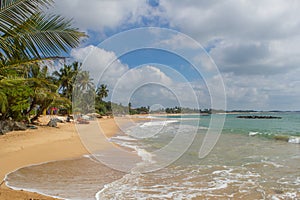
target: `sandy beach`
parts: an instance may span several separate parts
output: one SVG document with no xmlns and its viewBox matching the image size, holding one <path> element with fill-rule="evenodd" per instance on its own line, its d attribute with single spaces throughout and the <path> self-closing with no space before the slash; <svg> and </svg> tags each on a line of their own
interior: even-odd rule
<svg viewBox="0 0 300 200">
<path fill-rule="evenodd" d="M 0 137 L 0 144 L 1 148 L 0 155 L 0 176 L 1 180 L 0 195 L 0 200 L 9 200 L 14 199 L 27 200 L 31 199 L 40 200 L 51 200 L 55 198 L 48 197 L 35 193 L 20 191 L 16 191 L 8 188 L 3 180 L 6 174 L 25 166 L 47 162 L 52 161 L 77 158 L 89 152 L 84 148 L 78 135 L 74 123 L 59 123 L 57 128 L 53 128 L 45 126 L 39 126 L 38 129 L 32 130 L 10 132 Z M 106 136 L 109 137 L 117 133 L 119 129 L 115 122 L 115 120 L 110 118 L 111 119 L 100 119 L 99 122 Z M 47 117 L 43 119 L 47 122 Z M 103 149 L 105 149 L 106 145 L 103 145 Z"/>
</svg>

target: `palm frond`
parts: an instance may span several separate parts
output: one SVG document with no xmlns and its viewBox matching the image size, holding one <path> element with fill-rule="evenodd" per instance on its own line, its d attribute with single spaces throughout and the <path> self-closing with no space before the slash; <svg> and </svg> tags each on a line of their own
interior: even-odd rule
<svg viewBox="0 0 300 200">
<path fill-rule="evenodd" d="M 0 0 L 0 32 L 5 33 L 7 32 L 12 28 L 23 23 L 25 18 L 25 20 L 35 13 L 41 11 L 41 9 L 51 5 L 54 1 L 52 0 Z"/>
<path fill-rule="evenodd" d="M 86 36 L 83 32 L 79 32 L 78 29 L 73 28 L 70 20 L 66 20 L 62 17 L 54 15 L 50 16 L 47 16 L 40 13 L 36 13 L 30 17 L 27 21 L 15 28 L 12 32 L 5 35 L 6 41 L 12 44 L 9 46 L 17 48 L 19 51 L 12 51 L 8 52 L 4 51 L 7 55 L 8 58 L 18 59 L 31 58 L 42 58 L 51 57 L 59 55 L 63 52 L 67 53 L 70 49 L 78 46 L 80 42 L 80 38 Z M 24 52 L 20 52 L 21 49 Z M 13 54 L 9 53 L 13 52 Z"/>
<path fill-rule="evenodd" d="M 8 105 L 7 97 L 6 94 L 1 91 L 0 92 L 0 112 L 2 113 L 6 112 Z"/>
<path fill-rule="evenodd" d="M 53 56 L 55 57 L 38 58 L 27 58 L 20 60 L 13 60 L 5 62 L 1 62 L 0 60 L 0 72 L 2 68 L 3 69 L 7 69 L 18 68 L 21 66 L 29 66 L 34 64 L 38 64 L 44 62 L 44 61 L 59 60 L 64 59 L 67 57 L 63 57 Z"/>
</svg>

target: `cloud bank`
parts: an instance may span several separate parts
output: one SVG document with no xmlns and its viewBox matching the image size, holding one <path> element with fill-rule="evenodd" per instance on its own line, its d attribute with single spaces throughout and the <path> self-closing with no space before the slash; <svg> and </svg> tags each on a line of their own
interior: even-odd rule
<svg viewBox="0 0 300 200">
<path fill-rule="evenodd" d="M 99 33 L 96 38 L 92 36 L 91 43 L 97 43 L 108 37 L 113 33 L 131 28 L 151 25 L 176 29 L 190 36 L 202 44 L 212 57 L 222 73 L 227 91 L 229 109 L 271 109 L 300 110 L 300 105 L 295 100 L 300 98 L 299 85 L 300 69 L 299 71 L 300 59 L 299 55 L 300 49 L 300 19 L 299 15 L 300 1 L 271 0 L 253 1 L 237 1 L 233 0 L 223 1 L 212 0 L 208 1 L 201 1 L 185 0 L 179 1 L 165 0 L 155 1 L 147 0 L 143 1 L 137 0 L 119 1 L 115 0 L 109 1 L 90 0 L 86 1 L 72 0 L 57 0 L 54 11 L 74 19 L 77 26 L 83 30 Z M 192 50 L 193 46 L 177 38 L 171 38 L 162 43 L 175 49 L 183 46 Z M 116 76 L 129 70 L 125 63 L 116 63 L 116 68 L 110 76 Z M 113 52 L 106 52 L 108 56 L 113 56 Z M 81 57 L 72 52 L 75 58 Z"/>
</svg>

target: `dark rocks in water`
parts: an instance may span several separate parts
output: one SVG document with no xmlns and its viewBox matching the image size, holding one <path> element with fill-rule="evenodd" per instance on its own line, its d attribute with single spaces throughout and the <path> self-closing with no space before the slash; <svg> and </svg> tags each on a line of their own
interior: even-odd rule
<svg viewBox="0 0 300 200">
<path fill-rule="evenodd" d="M 57 127 L 57 120 L 56 119 L 52 119 L 48 122 L 47 126 L 52 127 Z"/>
<path fill-rule="evenodd" d="M 283 117 L 271 116 L 261 116 L 254 115 L 250 116 L 237 116 L 237 118 L 250 119 L 280 119 Z"/>
<path fill-rule="evenodd" d="M 16 122 L 12 120 L 3 120 L 5 121 L 0 121 L 0 135 L 6 134 L 7 132 L 14 131 L 25 130 L 27 129 L 26 124 L 25 124 L 21 122 Z"/>
</svg>

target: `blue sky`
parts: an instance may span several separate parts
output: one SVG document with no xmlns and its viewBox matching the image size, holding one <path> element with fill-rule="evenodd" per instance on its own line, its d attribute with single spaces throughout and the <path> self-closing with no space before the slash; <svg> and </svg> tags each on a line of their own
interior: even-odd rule
<svg viewBox="0 0 300 200">
<path fill-rule="evenodd" d="M 201 77 L 190 63 L 179 55 L 174 54 L 174 53 L 158 49 L 140 49 L 142 50 L 138 50 L 131 52 L 130 52 L 124 55 L 119 58 L 122 62 L 128 64 L 129 68 L 133 68 L 142 65 L 146 63 L 150 63 L 153 65 L 157 64 L 156 63 L 164 65 L 170 66 L 181 73 L 183 75 L 190 81 L 195 81 L 201 79 Z"/>
<path fill-rule="evenodd" d="M 88 54 L 88 50 L 94 50 L 93 57 L 88 60 L 89 65 L 101 70 L 101 63 L 114 58 L 115 62 L 109 70 L 112 74 L 107 74 L 105 79 L 99 79 L 110 84 L 110 91 L 115 90 L 112 85 L 120 79 L 123 84 L 138 84 L 140 80 L 133 80 L 133 75 L 144 80 L 158 82 L 172 88 L 178 92 L 178 96 L 193 96 L 192 92 L 187 94 L 183 85 L 188 83 L 192 87 L 201 107 L 211 106 L 211 101 L 207 87 L 211 93 L 222 94 L 222 88 L 220 84 L 216 83 L 218 78 L 216 73 L 205 75 L 206 71 L 213 70 L 215 62 L 224 83 L 227 103 L 227 109 L 287 110 L 300 110 L 300 103 L 296 100 L 300 99 L 300 34 L 299 1 L 285 0 L 236 1 L 232 0 L 222 1 L 215 0 L 207 1 L 185 0 L 180 1 L 164 0 L 110 0 L 90 0 L 86 1 L 74 0 L 57 0 L 54 7 L 49 11 L 61 14 L 68 18 L 72 18 L 76 27 L 88 33 L 89 38 L 82 43 L 81 47 L 73 50 L 70 54 L 76 60 L 84 61 Z M 142 27 L 149 27 L 166 28 L 179 31 L 179 35 L 159 35 L 159 33 L 150 40 L 148 33 L 136 35 L 136 41 L 124 39 L 118 43 L 101 46 L 101 42 L 111 39 L 114 36 L 128 30 Z M 169 94 L 162 90 L 159 94 L 157 86 L 148 86 L 147 95 L 134 95 L 132 100 L 141 104 L 153 104 L 155 100 L 160 99 L 159 103 L 166 106 L 175 104 Z M 162 45 L 157 47 L 166 47 L 169 51 L 145 49 L 129 52 L 121 57 L 118 53 L 118 48 L 125 48 L 135 42 L 143 42 L 149 46 L 150 41 L 158 41 Z M 175 75 L 159 65 L 166 65 L 187 78 L 180 84 Z M 205 78 L 199 76 L 188 61 L 201 63 L 201 65 Z M 195 48 L 194 43 L 200 43 L 209 54 L 213 61 L 204 56 Z M 195 105 L 187 99 L 181 99 L 187 105 Z M 131 94 L 124 93 L 123 103 L 126 103 L 126 97 Z M 185 54 L 189 59 L 180 58 L 180 54 Z M 191 40 L 181 37 L 181 33 L 185 36 L 190 37 Z M 136 68 L 141 65 L 145 67 Z"/>
</svg>

